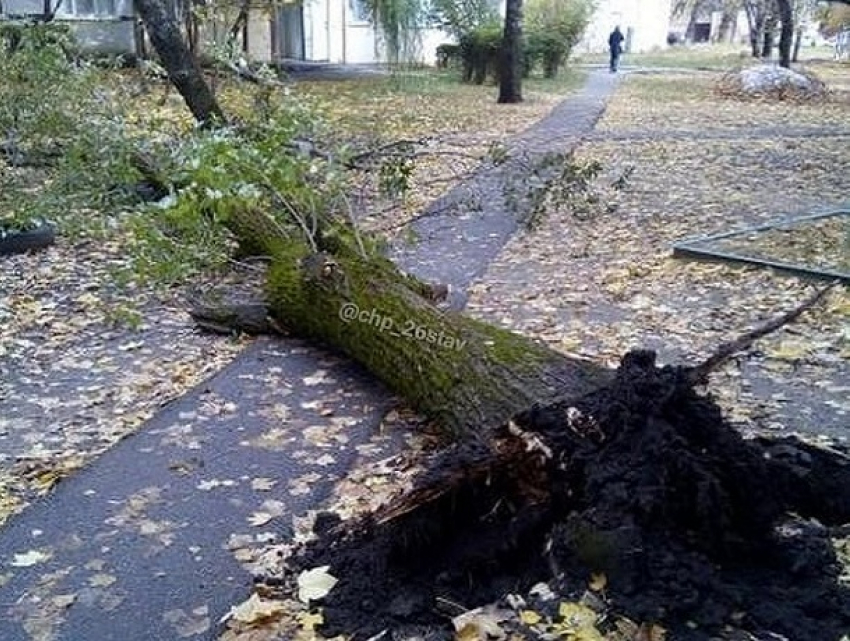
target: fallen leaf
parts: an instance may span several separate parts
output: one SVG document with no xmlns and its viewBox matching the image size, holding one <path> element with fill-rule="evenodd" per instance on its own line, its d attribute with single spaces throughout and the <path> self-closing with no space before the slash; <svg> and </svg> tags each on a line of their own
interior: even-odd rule
<svg viewBox="0 0 850 641">
<path fill-rule="evenodd" d="M 453 618 L 452 623 L 456 633 L 456 639 L 473 640 L 493 638 L 498 639 L 505 639 L 507 635 L 501 624 L 513 618 L 513 613 L 508 610 L 500 609 L 494 605 L 488 605 L 464 613 Z"/>
<path fill-rule="evenodd" d="M 57 595 L 51 598 L 51 603 L 59 608 L 64 609 L 68 607 L 73 604 L 76 600 L 76 594 L 73 593 L 69 594 Z"/>
<path fill-rule="evenodd" d="M 286 610 L 283 602 L 274 600 L 264 599 L 254 592 L 248 599 L 237 606 L 232 607 L 230 611 L 224 615 L 220 622 L 221 623 L 231 618 L 237 621 L 248 624 L 253 624 L 277 618 Z"/>
<path fill-rule="evenodd" d="M 11 564 L 14 567 L 29 567 L 46 561 L 51 558 L 52 554 L 49 552 L 34 549 L 23 553 L 15 554 Z"/>
<path fill-rule="evenodd" d="M 87 583 L 93 587 L 108 587 L 117 581 L 117 577 L 113 575 L 105 573 L 100 573 L 90 576 Z"/>
<path fill-rule="evenodd" d="M 542 616 L 536 612 L 531 610 L 524 610 L 520 612 L 520 620 L 523 624 L 528 625 L 536 625 L 542 621 Z"/>
<path fill-rule="evenodd" d="M 249 524 L 255 527 L 260 527 L 269 523 L 276 516 L 267 512 L 254 512 L 248 519 Z"/>
<path fill-rule="evenodd" d="M 607 576 L 603 573 L 595 573 L 591 575 L 591 579 L 589 583 L 590 590 L 598 592 L 604 590 L 607 584 Z"/>
<path fill-rule="evenodd" d="M 328 572 L 331 566 L 321 566 L 301 573 L 298 577 L 297 581 L 298 587 L 298 599 L 303 603 L 308 603 L 312 600 L 317 600 L 322 598 L 327 595 L 336 584 L 338 580 Z"/>
<path fill-rule="evenodd" d="M 303 630 L 313 632 L 317 626 L 323 624 L 324 620 L 323 616 L 321 612 L 315 613 L 301 613 L 298 619 L 300 625 Z"/>
<path fill-rule="evenodd" d="M 274 486 L 278 482 L 270 478 L 263 477 L 254 478 L 251 482 L 251 486 L 252 490 L 259 491 L 270 491 Z"/>
</svg>

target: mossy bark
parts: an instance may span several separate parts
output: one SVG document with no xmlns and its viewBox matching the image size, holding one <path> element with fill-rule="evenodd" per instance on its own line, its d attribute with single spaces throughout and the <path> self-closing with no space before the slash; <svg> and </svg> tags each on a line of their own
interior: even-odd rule
<svg viewBox="0 0 850 641">
<path fill-rule="evenodd" d="M 440 309 L 425 296 L 430 286 L 403 272 L 376 251 L 356 252 L 357 242 L 347 237 L 318 238 L 315 249 L 298 238 L 287 238 L 268 218 L 253 210 L 233 214 L 229 225 L 241 242 L 268 255 L 271 260 L 266 287 L 266 299 L 270 316 L 290 333 L 335 348 L 359 362 L 422 413 L 454 432 L 479 431 L 499 426 L 515 414 L 539 402 L 551 401 L 557 393 L 585 394 L 610 381 L 611 371 L 599 365 L 565 356 L 536 341 L 455 312 Z"/>
</svg>

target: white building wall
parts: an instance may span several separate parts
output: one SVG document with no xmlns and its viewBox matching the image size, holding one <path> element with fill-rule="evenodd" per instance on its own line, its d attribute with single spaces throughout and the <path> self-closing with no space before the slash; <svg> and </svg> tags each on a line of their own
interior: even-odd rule
<svg viewBox="0 0 850 641">
<path fill-rule="evenodd" d="M 327 31 L 329 19 L 328 6 L 329 0 L 305 0 L 303 14 L 305 50 L 305 59 L 312 61 L 329 61 L 329 40 Z"/>
<path fill-rule="evenodd" d="M 310 61 L 352 64 L 363 64 L 378 63 L 386 61 L 379 31 L 354 7 L 354 0 L 305 0 L 304 17 L 305 58 Z M 438 29 L 425 29 L 420 33 L 421 45 L 415 55 L 415 61 L 427 64 L 435 64 L 435 50 L 437 46 L 450 40 L 449 35 Z"/>
<path fill-rule="evenodd" d="M 248 17 L 247 31 L 248 33 L 248 54 L 251 59 L 263 62 L 269 62 L 271 58 L 272 46 L 272 21 L 267 12 L 250 11 Z"/>
<path fill-rule="evenodd" d="M 591 53 L 606 52 L 608 48 L 608 36 L 615 26 L 619 25 L 624 35 L 628 36 L 631 29 L 631 37 L 629 43 L 631 52 L 644 52 L 666 48 L 670 21 L 671 0 L 646 0 L 642 2 L 635 0 L 599 0 L 596 10 L 582 40 L 576 48 L 576 53 Z"/>
</svg>

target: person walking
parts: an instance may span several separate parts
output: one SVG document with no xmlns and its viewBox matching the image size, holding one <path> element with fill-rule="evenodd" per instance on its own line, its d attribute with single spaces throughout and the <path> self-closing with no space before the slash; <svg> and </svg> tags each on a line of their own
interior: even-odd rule
<svg viewBox="0 0 850 641">
<path fill-rule="evenodd" d="M 620 26 L 616 26 L 609 36 L 608 40 L 610 56 L 610 71 L 615 74 L 618 70 L 620 57 L 623 51 L 622 44 L 625 38 L 620 30 Z"/>
</svg>

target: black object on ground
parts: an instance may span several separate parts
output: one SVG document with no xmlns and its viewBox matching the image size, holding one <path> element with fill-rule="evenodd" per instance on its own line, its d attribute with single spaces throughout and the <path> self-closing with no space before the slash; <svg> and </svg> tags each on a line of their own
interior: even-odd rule
<svg viewBox="0 0 850 641">
<path fill-rule="evenodd" d="M 55 229 L 52 224 L 42 221 L 21 228 L 15 227 L 5 228 L 0 224 L 0 256 L 5 255 L 18 254 L 45 248 L 55 243 Z"/>
<path fill-rule="evenodd" d="M 789 217 L 766 224 L 735 231 L 684 240 L 673 245 L 674 256 L 696 257 L 702 259 L 743 263 L 767 267 L 800 275 L 829 280 L 839 280 L 850 284 L 850 267 L 843 269 L 818 268 L 808 265 L 791 262 L 780 257 L 770 258 L 751 255 L 740 252 L 725 251 L 716 247 L 719 241 L 736 239 L 774 230 L 787 231 L 794 226 L 834 217 L 845 217 L 850 230 L 850 208 L 841 208 L 803 216 Z M 850 232 L 846 230 L 844 239 L 835 241 L 850 246 Z"/>
</svg>

